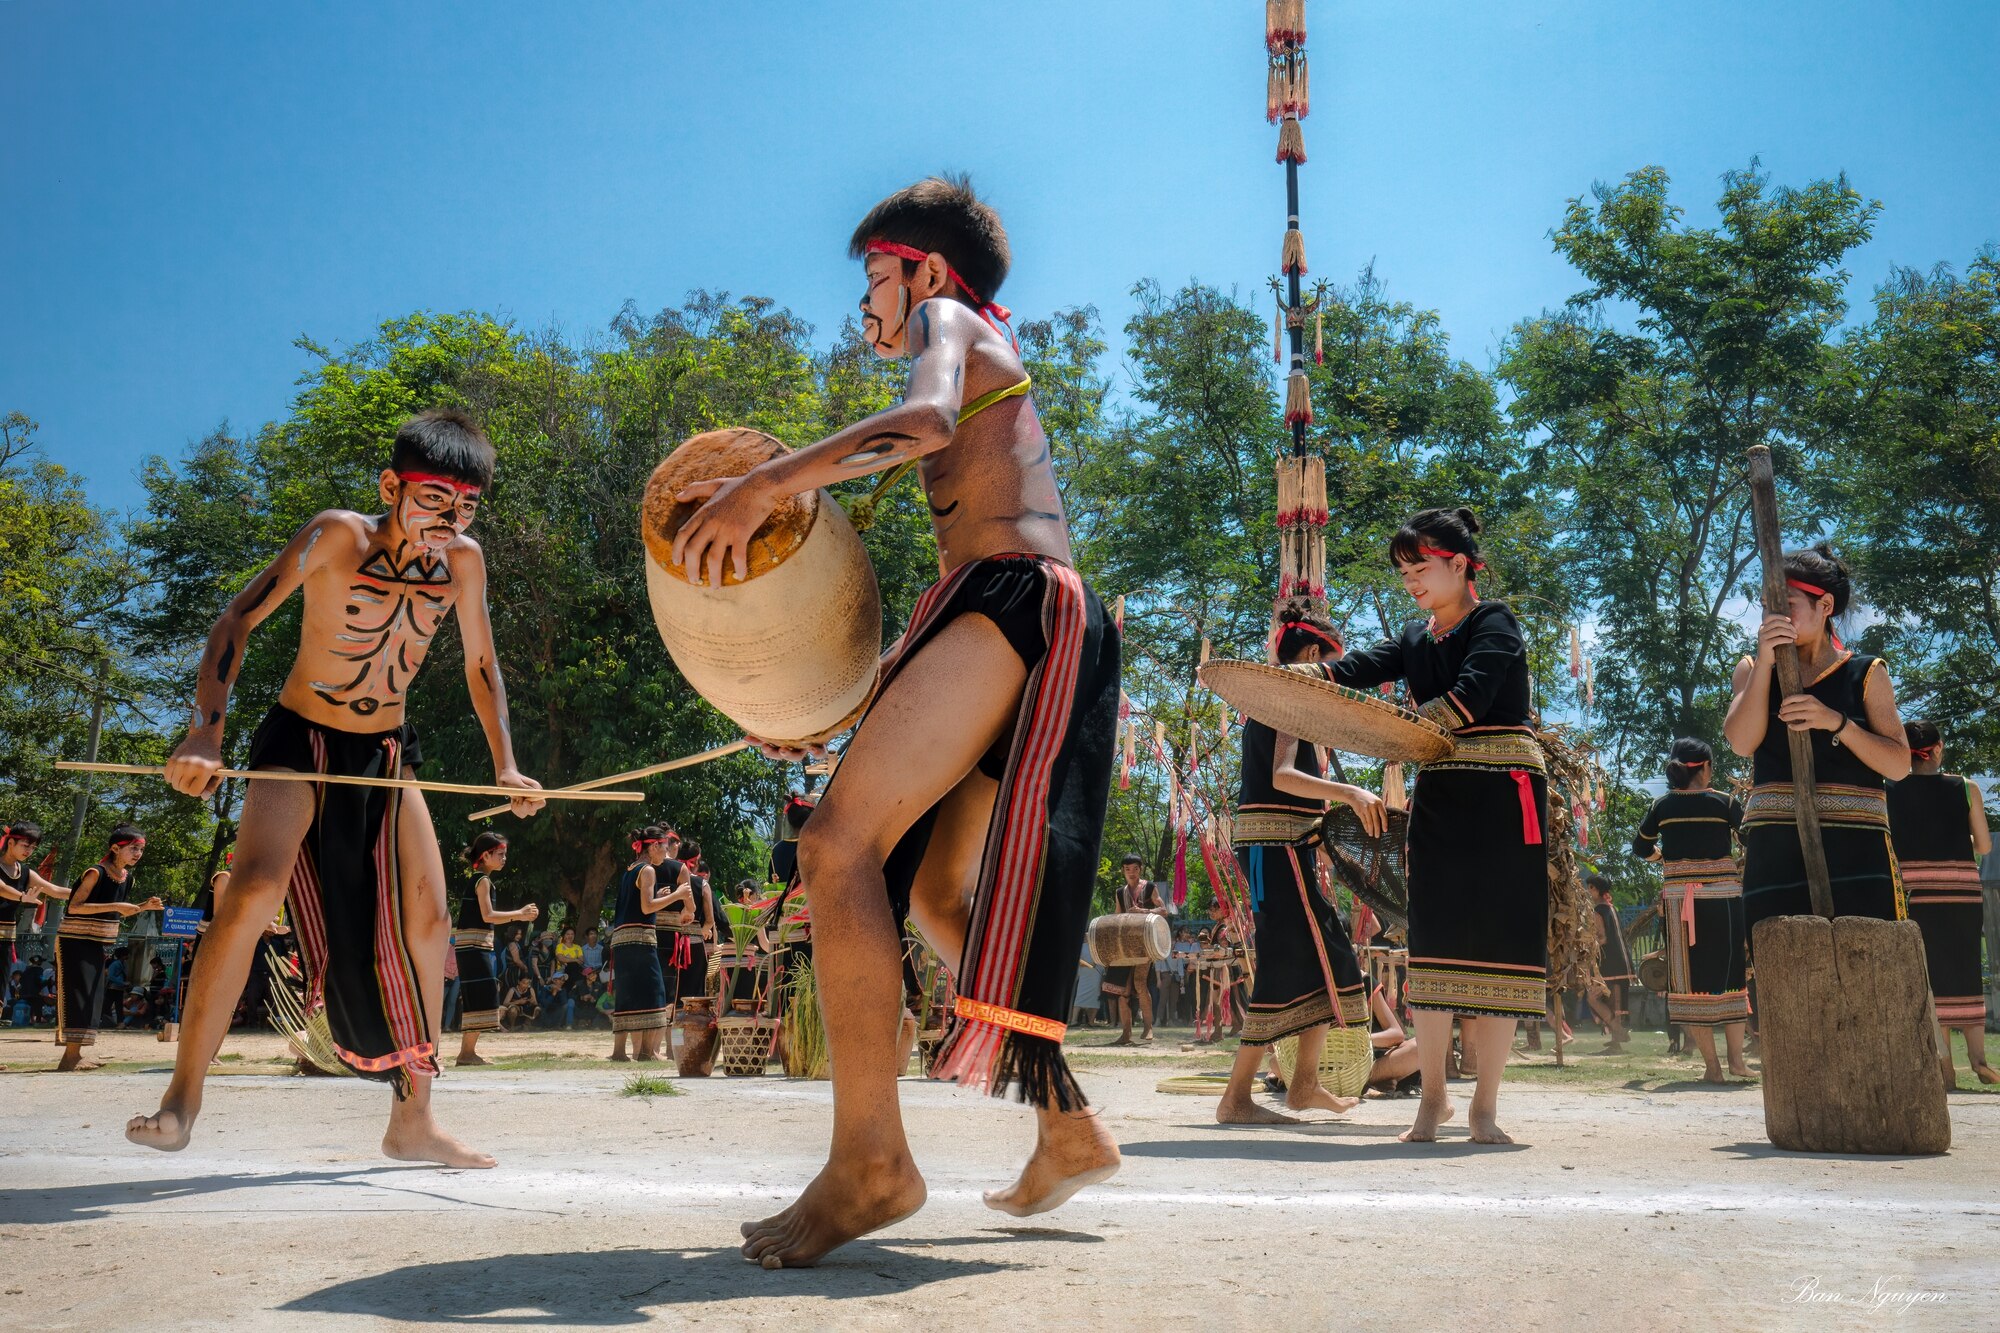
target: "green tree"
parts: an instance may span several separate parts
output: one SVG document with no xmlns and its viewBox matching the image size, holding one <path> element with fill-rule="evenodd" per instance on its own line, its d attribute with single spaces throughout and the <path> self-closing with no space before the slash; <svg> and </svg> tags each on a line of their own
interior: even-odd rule
<svg viewBox="0 0 2000 1333">
<path fill-rule="evenodd" d="M 1842 547 L 1858 557 L 1860 598 L 1877 617 L 1860 639 L 1891 662 L 1904 715 L 1935 720 L 1949 737 L 1956 764 L 1974 772 L 2000 761 L 2000 712 L 1993 703 L 2000 686 L 2000 493 L 2000 255 L 1988 248 L 1959 275 L 1944 265 L 1926 273 L 1901 268 L 1876 292 L 1874 318 L 1843 341 L 1844 371 L 1829 396 L 1829 416 L 1850 442 L 1828 458 L 1832 509 Z"/>
<path fill-rule="evenodd" d="M 1598 711 L 1615 752 L 1646 772 L 1673 736 L 1717 734 L 1732 663 L 1745 642 L 1735 614 L 1754 589 L 1754 558 L 1743 462 L 1749 444 L 1768 443 L 1776 453 L 1792 541 L 1815 529 L 1818 515 L 1796 482 L 1820 463 L 1828 445 L 1814 407 L 1829 365 L 1829 335 L 1845 315 L 1843 257 L 1868 237 L 1877 209 L 1842 178 L 1777 189 L 1754 166 L 1724 176 L 1717 227 L 1690 226 L 1670 199 L 1666 171 L 1652 166 L 1570 202 L 1553 244 L 1588 283 L 1564 308 L 1516 325 L 1502 351 L 1498 374 L 1514 392 L 1511 413 L 1524 438 L 1520 463 L 1547 518 L 1549 551 L 1575 581 L 1596 622 Z"/>
</svg>

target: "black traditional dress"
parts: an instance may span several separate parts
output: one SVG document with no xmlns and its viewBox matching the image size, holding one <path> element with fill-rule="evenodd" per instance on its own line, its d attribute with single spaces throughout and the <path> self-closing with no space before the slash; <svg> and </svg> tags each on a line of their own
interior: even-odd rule
<svg viewBox="0 0 2000 1333">
<path fill-rule="evenodd" d="M 0 969 L 11 968 L 17 924 L 22 902 L 9 898 L 0 898 Z M 29 889 L 29 866 L 24 859 L 12 872 L 8 871 L 4 863 L 0 863 L 0 882 L 14 893 L 25 897 Z M 0 979 L 0 993 L 4 993 L 5 987 L 4 979 Z"/>
<path fill-rule="evenodd" d="M 666 1026 L 668 997 L 657 948 L 655 914 L 642 911 L 638 880 L 644 860 L 630 865 L 619 880 L 611 939 L 613 974 L 613 1030 L 619 1032 L 656 1030 Z"/>
<path fill-rule="evenodd" d="M 470 877 L 460 902 L 452 935 L 460 981 L 461 1031 L 468 1032 L 498 1030 L 500 1026 L 500 994 L 494 959 L 495 931 L 481 911 L 478 890 L 480 882 L 487 882 L 491 893 L 490 879 L 482 873 Z"/>
<path fill-rule="evenodd" d="M 81 1046 L 95 1044 L 107 997 L 109 953 L 116 943 L 122 918 L 118 913 L 78 913 L 77 906 L 130 902 L 134 875 L 128 870 L 122 878 L 115 876 L 108 861 L 101 861 L 84 875 L 93 879 L 74 894 L 58 928 L 56 946 L 57 990 L 57 1044 Z"/>
<path fill-rule="evenodd" d="M 1982 887 L 1970 829 L 1971 796 L 1964 776 L 1941 774 L 1914 774 L 1888 787 L 1887 802 L 1894 850 L 1907 895 L 1908 915 L 1922 930 L 1930 981 L 1938 1021 L 1948 1025 L 1984 1023 L 1986 1007 L 1981 968 L 1983 921 Z"/>
<path fill-rule="evenodd" d="M 1451 630 L 1435 634 L 1426 622 L 1409 622 L 1398 637 L 1330 665 L 1338 683 L 1365 688 L 1403 679 L 1417 710 L 1452 732 L 1455 750 L 1444 759 L 1422 766 L 1412 801 L 1408 839 L 1409 943 L 1408 1003 L 1414 1008 L 1519 1018 L 1540 1018 L 1546 1011 L 1548 887 L 1546 764 L 1531 722 L 1528 664 L 1519 624 L 1503 602 L 1481 602 Z"/>
<path fill-rule="evenodd" d="M 1900 921 L 1905 915 L 1904 894 L 1890 840 L 1884 778 L 1825 730 L 1811 730 L 1817 812 L 1836 914 Z M 1813 914 L 1798 829 L 1788 731 L 1778 712 L 1781 697 L 1773 687 L 1765 736 L 1753 755 L 1753 785 L 1742 822 L 1744 901 L 1749 929 L 1768 916 Z M 1848 651 L 1803 690 L 1835 711 L 1866 727 L 1865 682 L 1871 671 L 1887 668 L 1877 659 Z"/>
<path fill-rule="evenodd" d="M 1272 782 L 1276 734 L 1272 727 L 1252 719 L 1243 726 L 1241 775 L 1232 844 L 1248 883 L 1254 914 L 1254 974 L 1241 1037 L 1242 1044 L 1260 1047 L 1332 1021 L 1351 1027 L 1368 1021 L 1366 983 L 1349 938 L 1316 872 L 1314 842 L 1326 802 L 1283 793 Z M 1321 777 L 1324 770 L 1316 747 L 1299 740 L 1293 765 L 1308 776 Z"/>
<path fill-rule="evenodd" d="M 1640 824 L 1633 841 L 1634 854 L 1648 858 L 1658 851 L 1664 875 L 1661 910 L 1669 969 L 1668 1018 L 1673 1024 L 1708 1025 L 1748 1021 L 1751 1010 L 1747 981 L 1747 929 L 1741 879 L 1734 856 L 1736 831 L 1744 819 L 1742 803 L 1718 791 L 1671 791 L 1655 802 Z"/>
<path fill-rule="evenodd" d="M 663 910 L 658 917 L 657 952 L 670 1006 L 684 999 L 706 998 L 707 993 L 707 950 L 701 937 L 700 906 L 703 900 L 700 882 L 691 873 L 689 877 L 690 901 L 682 906 Z M 664 896 L 676 887 L 684 867 L 680 861 L 669 858 L 656 867 L 656 893 Z"/>
</svg>

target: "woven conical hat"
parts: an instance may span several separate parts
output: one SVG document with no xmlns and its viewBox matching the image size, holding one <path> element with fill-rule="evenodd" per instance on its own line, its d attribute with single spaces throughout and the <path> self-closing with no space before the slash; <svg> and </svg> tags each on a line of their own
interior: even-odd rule
<svg viewBox="0 0 2000 1333">
<path fill-rule="evenodd" d="M 750 540 L 746 579 L 725 570 L 723 587 L 694 586 L 670 556 L 674 537 L 697 507 L 674 500 L 677 492 L 695 481 L 737 476 L 786 451 L 782 442 L 753 430 L 729 429 L 699 434 L 678 447 L 655 471 L 646 488 L 641 522 L 649 597 L 661 638 L 686 679 L 709 703 L 759 739 L 796 744 L 821 742 L 854 722 L 872 694 L 881 650 L 881 613 L 878 584 L 864 546 L 839 505 L 823 490 L 783 499 Z"/>
<path fill-rule="evenodd" d="M 1454 748 L 1450 735 L 1438 724 L 1378 696 L 1328 681 L 1309 668 L 1287 667 L 1216 658 L 1200 668 L 1198 675 L 1203 683 L 1240 712 L 1283 733 L 1341 751 L 1390 760 L 1429 762 L 1446 757 Z"/>
</svg>

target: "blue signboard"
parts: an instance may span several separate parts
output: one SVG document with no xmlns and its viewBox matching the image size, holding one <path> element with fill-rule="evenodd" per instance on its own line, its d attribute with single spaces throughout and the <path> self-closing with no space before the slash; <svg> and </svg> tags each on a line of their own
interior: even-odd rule
<svg viewBox="0 0 2000 1333">
<path fill-rule="evenodd" d="M 168 938 L 191 939 L 196 938 L 202 918 L 199 908 L 170 906 L 164 909 L 161 935 Z"/>
</svg>

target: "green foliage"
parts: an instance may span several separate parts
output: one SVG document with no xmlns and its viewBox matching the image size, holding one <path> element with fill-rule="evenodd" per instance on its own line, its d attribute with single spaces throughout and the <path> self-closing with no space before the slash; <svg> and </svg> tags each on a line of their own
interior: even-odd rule
<svg viewBox="0 0 2000 1333">
<path fill-rule="evenodd" d="M 667 1077 L 644 1073 L 630 1074 L 617 1093 L 623 1097 L 638 1097 L 648 1099 L 655 1097 L 670 1097 L 682 1095 L 681 1090 Z"/>
<path fill-rule="evenodd" d="M 1891 661 L 1905 717 L 1935 720 L 1948 738 L 1954 768 L 1987 772 L 2000 758 L 2000 714 L 1992 704 L 2000 690 L 2000 514 L 2000 255 L 1989 249 L 1975 258 L 1962 277 L 1942 266 L 1927 274 L 1901 269 L 1875 294 L 1875 317 L 1843 341 L 1843 373 L 1828 392 L 1828 409 L 1851 444 L 1830 457 L 1831 502 L 1842 547 L 1859 554 L 1859 578 L 1867 607 L 1880 618 L 1861 635 L 1861 644 Z"/>
</svg>

